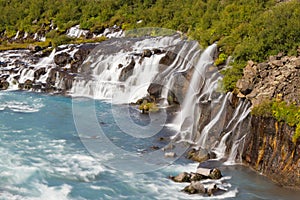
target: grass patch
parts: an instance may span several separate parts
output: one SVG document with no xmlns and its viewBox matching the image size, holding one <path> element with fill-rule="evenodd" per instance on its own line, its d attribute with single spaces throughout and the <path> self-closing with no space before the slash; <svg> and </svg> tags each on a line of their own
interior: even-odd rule
<svg viewBox="0 0 300 200">
<path fill-rule="evenodd" d="M 0 51 L 10 50 L 21 49 L 28 49 L 30 45 L 36 46 L 40 46 L 41 48 L 45 48 L 50 46 L 51 44 L 51 40 L 47 40 L 44 42 L 34 42 L 30 41 L 18 42 L 11 42 L 13 43 L 4 42 L 0 43 Z"/>
<path fill-rule="evenodd" d="M 82 38 L 71 38 L 67 36 L 63 35 L 60 35 L 60 36 L 50 39 L 45 40 L 47 41 L 41 42 L 43 41 L 38 42 L 34 41 L 14 42 L 10 43 L 5 41 L 1 43 L 0 44 L 0 51 L 10 50 L 23 49 L 27 49 L 31 46 L 39 46 L 43 49 L 47 48 L 48 47 L 52 47 L 54 48 L 60 45 L 67 44 L 74 44 L 93 43 L 101 42 L 107 39 L 105 38 L 107 37 L 100 37 L 88 39 Z"/>
</svg>

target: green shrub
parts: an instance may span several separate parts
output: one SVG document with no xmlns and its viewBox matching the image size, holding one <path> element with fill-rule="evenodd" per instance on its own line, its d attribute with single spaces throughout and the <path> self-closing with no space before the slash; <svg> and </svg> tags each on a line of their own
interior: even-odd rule
<svg viewBox="0 0 300 200">
<path fill-rule="evenodd" d="M 215 61 L 214 64 L 217 66 L 224 64 L 225 64 L 228 57 L 225 53 L 220 53 L 218 57 Z"/>
</svg>

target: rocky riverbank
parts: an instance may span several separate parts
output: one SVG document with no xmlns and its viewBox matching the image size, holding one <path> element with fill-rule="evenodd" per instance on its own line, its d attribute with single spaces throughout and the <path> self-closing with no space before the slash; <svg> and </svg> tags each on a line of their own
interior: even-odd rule
<svg viewBox="0 0 300 200">
<path fill-rule="evenodd" d="M 280 122 L 272 117 L 251 116 L 251 127 L 245 143 L 245 147 L 243 153 L 243 159 L 246 164 L 261 173 L 267 176 L 274 181 L 282 186 L 296 188 L 300 189 L 300 138 L 293 142 L 293 136 L 295 133 L 295 126 L 291 127 L 285 122 Z M 276 56 L 271 56 L 267 62 L 259 63 L 255 63 L 250 60 L 244 70 L 243 78 L 237 82 L 238 93 L 237 97 L 249 99 L 254 107 L 268 101 L 275 99 L 278 101 L 284 101 L 289 104 L 300 105 L 300 51 L 298 56 L 285 56 L 281 53 Z"/>
</svg>

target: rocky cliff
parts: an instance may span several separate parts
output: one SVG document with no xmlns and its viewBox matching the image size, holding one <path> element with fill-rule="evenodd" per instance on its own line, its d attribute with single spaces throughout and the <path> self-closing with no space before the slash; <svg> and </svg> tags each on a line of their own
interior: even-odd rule
<svg viewBox="0 0 300 200">
<path fill-rule="evenodd" d="M 279 184 L 288 187 L 300 188 L 300 140 L 293 142 L 292 138 L 295 133 L 295 127 L 290 126 L 284 122 L 279 122 L 272 117 L 252 116 L 250 132 L 247 136 L 243 153 L 243 159 L 245 163 L 273 180 Z M 249 99 L 253 106 L 257 106 L 266 101 L 276 99 L 279 101 L 284 101 L 290 104 L 300 105 L 300 56 L 296 57 L 285 56 L 281 53 L 276 56 L 271 56 L 267 62 L 259 63 L 255 63 L 250 60 L 244 70 L 243 78 L 237 82 L 238 93 L 237 97 Z"/>
<path fill-rule="evenodd" d="M 247 65 L 244 69 L 244 77 L 237 82 L 237 87 L 239 90 L 238 96 L 242 98 L 246 98 L 251 100 L 253 106 L 258 105 L 267 100 L 271 100 L 275 98 L 280 98 L 286 102 L 295 104 L 300 105 L 300 51 L 298 57 L 294 56 L 283 56 L 283 54 L 279 54 L 276 56 L 271 56 L 267 62 L 260 63 L 256 63 L 249 61 Z"/>
<path fill-rule="evenodd" d="M 251 128 L 246 140 L 243 155 L 243 159 L 245 163 L 257 171 L 265 175 L 277 183 L 285 187 L 299 188 L 300 184 L 300 141 L 298 140 L 296 144 L 292 142 L 292 136 L 295 132 L 295 128 L 291 127 L 284 123 L 280 123 L 273 118 L 257 117 L 252 116 L 251 123 Z"/>
</svg>

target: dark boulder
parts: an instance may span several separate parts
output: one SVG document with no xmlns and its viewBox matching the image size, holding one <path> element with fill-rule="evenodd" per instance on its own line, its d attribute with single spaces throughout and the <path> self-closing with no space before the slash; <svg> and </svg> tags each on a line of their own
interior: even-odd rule
<svg viewBox="0 0 300 200">
<path fill-rule="evenodd" d="M 167 51 L 167 52 L 164 57 L 162 57 L 159 63 L 159 64 L 167 66 L 171 65 L 173 63 L 177 56 L 177 54 L 171 51 Z"/>
<path fill-rule="evenodd" d="M 189 173 L 185 172 L 184 172 L 180 174 L 174 177 L 175 176 L 170 176 L 171 179 L 176 182 L 190 182 L 190 179 L 191 175 Z"/>
<path fill-rule="evenodd" d="M 189 194 L 199 194 L 199 193 L 203 194 L 207 193 L 207 190 L 201 182 L 197 181 L 193 181 L 192 183 L 191 181 L 191 184 L 187 186 L 183 189 L 183 191 Z"/>
<path fill-rule="evenodd" d="M 208 151 L 204 149 L 201 148 L 197 150 L 193 148 L 189 152 L 188 150 L 187 157 L 187 158 L 198 162 L 202 162 L 206 161 L 210 159 L 210 155 Z"/>
<path fill-rule="evenodd" d="M 220 170 L 216 168 L 215 168 L 210 172 L 209 177 L 212 179 L 218 179 L 222 178 L 222 175 Z"/>
<path fill-rule="evenodd" d="M 5 79 L 1 79 L 3 80 L 0 80 L 0 90 L 7 90 L 9 86 L 9 84 Z"/>
<path fill-rule="evenodd" d="M 155 98 L 159 98 L 160 97 L 163 86 L 161 84 L 155 83 L 151 83 L 148 88 L 147 90 L 149 94 L 155 97 Z"/>
<path fill-rule="evenodd" d="M 222 178 L 222 176 L 221 171 L 217 168 L 210 169 L 208 168 L 198 168 L 196 172 L 196 173 L 200 174 L 209 179 L 218 179 Z"/>
<path fill-rule="evenodd" d="M 153 54 L 161 54 L 165 52 L 165 51 L 162 50 L 157 48 L 154 48 L 153 50 Z"/>
<path fill-rule="evenodd" d="M 121 81 L 125 81 L 133 74 L 133 70 L 135 65 L 136 64 L 134 59 L 132 58 L 131 57 L 131 61 L 126 67 L 125 66 L 122 70 L 120 74 L 119 79 Z"/>
<path fill-rule="evenodd" d="M 90 64 L 88 62 L 87 64 L 83 66 L 83 63 L 84 61 L 97 45 L 98 44 L 83 44 L 83 45 L 79 47 L 78 51 L 74 54 L 73 59 L 71 62 L 71 71 L 72 73 L 89 72 L 90 68 Z"/>
<path fill-rule="evenodd" d="M 152 54 L 151 50 L 147 49 L 145 49 L 144 51 L 143 49 L 142 58 L 147 57 L 151 57 L 152 55 Z"/>
<path fill-rule="evenodd" d="M 44 67 L 42 68 L 40 68 L 34 72 L 34 77 L 36 80 L 40 78 L 41 75 L 45 75 L 46 73 L 46 71 Z"/>
<path fill-rule="evenodd" d="M 32 88 L 33 84 L 33 82 L 31 80 L 27 79 L 24 83 L 24 88 L 22 89 L 29 90 Z"/>
<path fill-rule="evenodd" d="M 61 67 L 63 67 L 67 64 L 71 63 L 72 59 L 70 55 L 68 53 L 64 52 L 61 53 L 54 56 L 54 60 L 55 64 Z"/>
</svg>

